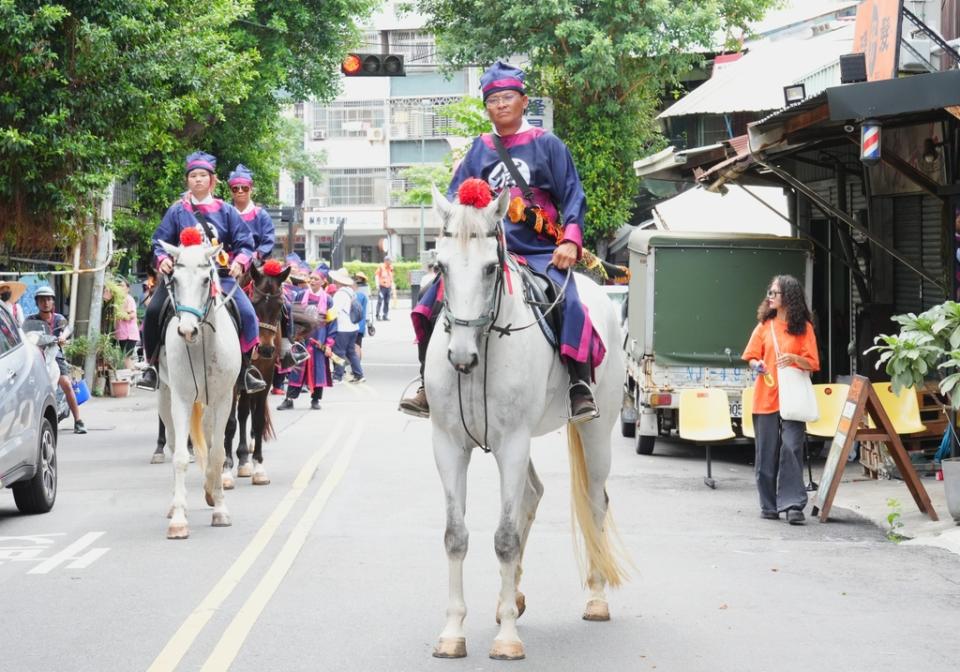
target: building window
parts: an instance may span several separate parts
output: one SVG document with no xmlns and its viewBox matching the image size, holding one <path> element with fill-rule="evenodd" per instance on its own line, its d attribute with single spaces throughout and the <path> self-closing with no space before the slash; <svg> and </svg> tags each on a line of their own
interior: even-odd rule
<svg viewBox="0 0 960 672">
<path fill-rule="evenodd" d="M 403 55 L 405 65 L 426 66 L 434 66 L 438 64 L 435 38 L 432 33 L 420 30 L 412 31 L 390 31 L 389 36 L 389 52 Z"/>
<path fill-rule="evenodd" d="M 403 173 L 410 166 L 391 166 L 390 171 L 390 207 L 400 207 L 406 205 L 403 201 L 403 195 L 412 187 L 412 183 L 408 180 L 404 178 Z"/>
<path fill-rule="evenodd" d="M 325 171 L 325 178 L 322 183 L 311 185 L 310 204 L 320 207 L 363 206 L 384 207 L 389 202 L 387 170 L 374 168 L 352 168 L 350 169 L 337 169 Z"/>
<path fill-rule="evenodd" d="M 392 140 L 447 137 L 455 135 L 456 122 L 451 118 L 438 113 L 438 108 L 448 104 L 462 100 L 463 96 L 441 96 L 437 97 L 397 98 L 390 100 L 390 136 Z"/>
<path fill-rule="evenodd" d="M 322 131 L 326 138 L 366 138 L 368 130 L 375 128 L 384 129 L 386 105 L 384 100 L 376 101 L 344 101 L 327 104 L 314 103 L 313 114 L 313 131 Z"/>
</svg>

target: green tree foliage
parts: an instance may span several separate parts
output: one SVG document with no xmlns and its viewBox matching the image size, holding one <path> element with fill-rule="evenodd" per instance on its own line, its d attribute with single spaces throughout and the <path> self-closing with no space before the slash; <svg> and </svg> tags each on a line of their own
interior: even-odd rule
<svg viewBox="0 0 960 672">
<path fill-rule="evenodd" d="M 553 98 L 556 133 L 569 145 L 587 192 L 589 208 L 586 227 L 589 240 L 605 239 L 628 220 L 638 185 L 631 163 L 663 143 L 654 119 L 663 93 L 699 60 L 697 52 L 712 50 L 735 34 L 742 34 L 746 25 L 760 17 L 779 0 L 610 0 L 602 2 L 575 0 L 502 4 L 476 0 L 419 0 L 419 11 L 431 17 L 430 28 L 436 32 L 442 58 L 455 66 L 472 63 L 486 63 L 515 54 L 525 54 L 529 90 Z"/>
<path fill-rule="evenodd" d="M 149 152 L 167 152 L 175 146 L 169 129 L 184 127 L 185 120 L 220 115 L 225 105 L 241 100 L 248 93 L 256 54 L 231 48 L 227 28 L 250 8 L 243 0 L 200 3 L 177 0 L 115 0 L 111 2 L 20 2 L 0 0 L 0 131 L 0 206 L 3 242 L 23 248 L 74 241 L 82 229 L 77 225 L 92 211 L 106 186 Z"/>
<path fill-rule="evenodd" d="M 137 189 L 136 213 L 155 223 L 184 186 L 182 167 L 185 154 L 200 147 L 218 156 L 221 178 L 240 161 L 256 172 L 260 200 L 274 201 L 273 187 L 281 164 L 304 176 L 317 169 L 317 157 L 306 156 L 280 112 L 282 105 L 312 95 L 325 100 L 336 95 L 340 57 L 357 39 L 355 19 L 369 12 L 376 0 L 308 0 L 293 3 L 276 0 L 211 0 L 207 3 L 183 0 L 136 0 L 37 2 L 0 0 L 0 138 L 0 241 L 23 249 L 39 239 L 48 247 L 77 240 L 85 216 L 93 211 L 110 180 L 134 178 Z M 125 227 L 136 238 L 137 226 Z"/>
</svg>

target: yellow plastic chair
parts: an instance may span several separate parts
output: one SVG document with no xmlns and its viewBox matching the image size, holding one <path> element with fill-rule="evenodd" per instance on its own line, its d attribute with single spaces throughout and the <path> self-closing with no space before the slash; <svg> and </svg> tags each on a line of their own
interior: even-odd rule
<svg viewBox="0 0 960 672">
<path fill-rule="evenodd" d="M 813 384 L 820 418 L 816 421 L 806 423 L 806 433 L 812 436 L 828 438 L 834 437 L 849 390 L 849 385 L 845 384 Z"/>
<path fill-rule="evenodd" d="M 753 386 L 743 389 L 741 408 L 741 428 L 743 436 L 750 438 L 755 438 L 754 426 L 752 417 L 753 413 L 754 388 Z"/>
<path fill-rule="evenodd" d="M 926 427 L 921 420 L 918 400 L 915 388 L 911 387 L 902 389 L 899 396 L 894 394 L 891 382 L 874 382 L 873 388 L 883 407 L 892 422 L 894 429 L 898 434 L 909 434 L 926 431 Z M 869 423 L 870 428 L 877 427 L 872 417 Z"/>
<path fill-rule="evenodd" d="M 711 443 L 733 439 L 736 436 L 732 428 L 727 394 L 724 390 L 712 388 L 681 390 L 679 405 L 679 434 L 681 438 L 705 445 L 706 451 L 707 474 L 703 482 L 709 487 L 715 489 L 716 485 L 712 475 Z"/>
</svg>

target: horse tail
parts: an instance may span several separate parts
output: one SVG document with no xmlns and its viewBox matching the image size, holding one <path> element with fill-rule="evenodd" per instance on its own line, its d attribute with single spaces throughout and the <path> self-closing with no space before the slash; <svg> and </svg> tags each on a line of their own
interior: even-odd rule
<svg viewBox="0 0 960 672">
<path fill-rule="evenodd" d="M 611 532 L 616 533 L 608 506 L 601 528 L 597 526 L 594 510 L 589 494 L 589 476 L 581 436 L 575 425 L 568 422 L 568 449 L 571 468 L 571 504 L 577 553 L 582 575 L 592 570 L 597 571 L 611 588 L 619 587 L 627 578 L 619 557 L 623 555 L 622 551 L 611 542 Z"/>
<path fill-rule="evenodd" d="M 208 447 L 206 443 L 202 424 L 203 412 L 203 404 L 199 401 L 194 401 L 191 414 L 189 434 L 194 446 L 195 454 L 201 471 L 205 472 L 208 454 Z"/>
<path fill-rule="evenodd" d="M 263 419 L 262 440 L 267 441 L 276 439 L 276 434 L 273 425 L 268 401 L 267 392 L 264 392 L 262 401 Z"/>
</svg>

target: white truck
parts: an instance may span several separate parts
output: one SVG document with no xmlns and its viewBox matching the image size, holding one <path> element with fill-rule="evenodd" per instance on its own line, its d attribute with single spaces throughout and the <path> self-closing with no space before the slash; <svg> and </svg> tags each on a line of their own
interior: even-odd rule
<svg viewBox="0 0 960 672">
<path fill-rule="evenodd" d="M 652 455 L 657 437 L 671 435 L 677 430 L 680 391 L 687 388 L 717 387 L 727 391 L 734 428 L 739 435 L 742 390 L 754 382 L 755 375 L 740 358 L 756 322 L 757 310 L 772 277 L 783 274 L 796 276 L 805 286 L 809 304 L 812 285 L 812 248 L 810 242 L 796 238 L 734 234 L 674 233 L 664 231 L 638 230 L 629 239 L 631 277 L 628 297 L 628 334 L 625 344 L 627 371 L 621 415 L 622 435 L 636 438 L 636 453 Z"/>
</svg>

